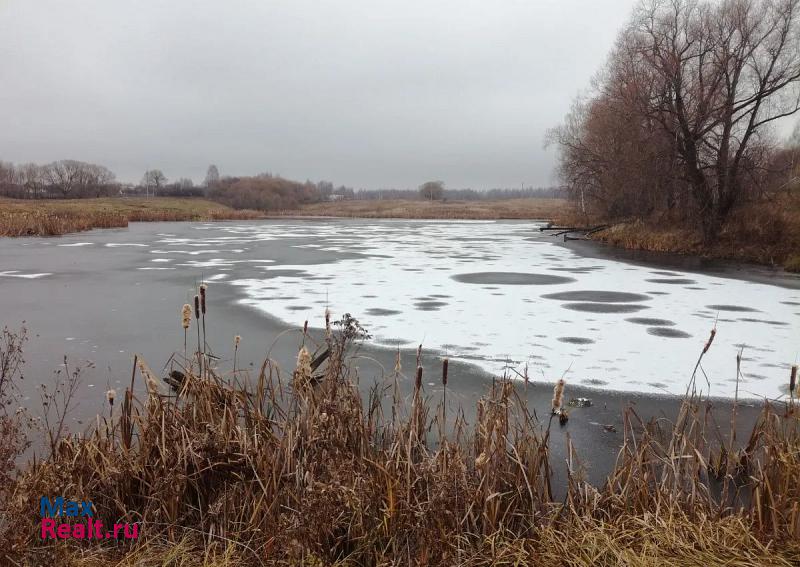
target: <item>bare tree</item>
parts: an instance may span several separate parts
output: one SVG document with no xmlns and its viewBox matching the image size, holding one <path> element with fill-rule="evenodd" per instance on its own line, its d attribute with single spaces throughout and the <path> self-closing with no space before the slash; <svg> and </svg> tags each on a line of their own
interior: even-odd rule
<svg viewBox="0 0 800 567">
<path fill-rule="evenodd" d="M 71 195 L 75 189 L 80 185 L 83 172 L 84 163 L 74 160 L 61 160 L 52 163 L 44 167 L 44 176 L 48 184 L 53 188 L 61 192 L 63 197 L 67 197 Z"/>
<path fill-rule="evenodd" d="M 650 90 L 639 89 L 639 105 L 674 139 L 694 200 L 698 205 L 705 241 L 716 240 L 723 221 L 742 196 L 747 166 L 755 161 L 754 149 L 765 125 L 800 110 L 800 32 L 798 24 L 799 0 L 731 0 L 715 4 L 685 0 L 654 0 L 640 7 L 629 32 L 629 46 L 645 80 L 655 85 L 660 96 L 649 99 Z"/>
<path fill-rule="evenodd" d="M 590 204 L 611 216 L 648 215 L 659 209 L 681 208 L 699 222 L 706 243 L 715 241 L 727 216 L 749 191 L 758 194 L 771 153 L 768 127 L 776 120 L 800 111 L 800 0 L 726 0 L 719 2 L 688 0 L 644 0 L 619 38 L 607 65 L 596 79 L 593 94 L 577 102 L 563 125 L 549 132 L 548 140 L 559 145 L 561 177 L 584 211 Z"/>
<path fill-rule="evenodd" d="M 153 196 L 157 195 L 158 191 L 167 183 L 167 178 L 162 171 L 158 169 L 147 170 L 144 175 L 141 182 L 142 186 L 145 187 L 147 194 L 152 190 Z"/>
<path fill-rule="evenodd" d="M 204 186 L 208 188 L 212 188 L 218 184 L 220 179 L 220 175 L 218 169 L 216 165 L 212 164 L 208 168 L 206 176 L 204 182 Z"/>
<path fill-rule="evenodd" d="M 420 186 L 419 189 L 420 196 L 424 199 L 429 200 L 440 200 L 444 193 L 444 183 L 441 181 L 428 181 Z"/>
</svg>

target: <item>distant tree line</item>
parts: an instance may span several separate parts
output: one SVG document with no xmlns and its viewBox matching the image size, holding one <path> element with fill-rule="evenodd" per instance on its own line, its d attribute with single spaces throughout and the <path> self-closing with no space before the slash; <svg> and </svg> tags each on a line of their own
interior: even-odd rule
<svg viewBox="0 0 800 567">
<path fill-rule="evenodd" d="M 246 177 L 223 177 L 213 181 L 207 190 L 207 197 L 234 208 L 246 208 L 260 210 L 272 210 L 293 209 L 303 204 L 321 201 L 321 194 L 316 185 L 310 182 L 300 183 L 267 173 L 258 175 Z"/>
<path fill-rule="evenodd" d="M 119 190 L 113 173 L 104 166 L 72 160 L 62 160 L 43 165 L 31 163 L 18 165 L 0 161 L 0 195 L 17 198 L 79 198 L 107 196 Z"/>
<path fill-rule="evenodd" d="M 590 91 L 576 101 L 562 125 L 549 132 L 547 140 L 559 149 L 559 173 L 568 192 L 582 210 L 608 217 L 661 217 L 692 221 L 701 231 L 706 242 L 714 241 L 732 210 L 743 202 L 794 184 L 800 139 L 784 148 L 777 148 L 770 127 L 776 121 L 800 110 L 800 0 L 726 0 L 718 2 L 689 0 L 647 0 L 639 4 Z"/>
<path fill-rule="evenodd" d="M 418 199 L 439 200 L 481 200 L 563 196 L 562 190 L 557 188 L 539 188 L 495 189 L 480 191 L 469 189 L 447 189 L 441 181 L 424 182 L 417 190 L 408 189 L 358 190 L 324 180 L 316 183 L 292 181 L 270 173 L 264 173 L 253 176 L 222 176 L 216 165 L 209 165 L 203 184 L 197 186 L 190 178 L 180 178 L 172 182 L 161 169 L 148 169 L 137 184 L 120 183 L 109 169 L 103 166 L 74 160 L 61 160 L 46 165 L 28 164 L 17 165 L 0 161 L 0 196 L 25 199 L 116 197 L 136 196 L 147 197 L 205 197 L 233 207 L 266 210 L 291 209 L 306 203 L 334 200 Z"/>
</svg>

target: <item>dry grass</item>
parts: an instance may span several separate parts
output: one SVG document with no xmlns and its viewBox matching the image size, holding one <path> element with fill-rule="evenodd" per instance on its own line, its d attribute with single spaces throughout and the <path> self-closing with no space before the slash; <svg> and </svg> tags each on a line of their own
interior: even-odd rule
<svg viewBox="0 0 800 567">
<path fill-rule="evenodd" d="M 800 271 L 800 195 L 791 196 L 779 195 L 771 201 L 747 204 L 734 212 L 725 224 L 716 243 L 710 246 L 704 244 L 701 232 L 680 219 L 664 218 L 618 222 L 607 229 L 594 234 L 593 238 L 615 246 L 629 249 L 699 255 L 715 258 L 730 259 L 783 267 L 790 271 Z M 581 216 L 573 212 L 559 215 L 557 223 L 569 226 L 595 226 L 604 222 L 599 219 Z"/>
<path fill-rule="evenodd" d="M 262 213 L 246 210 L 235 210 L 221 204 L 198 198 L 173 198 L 165 197 L 152 199 L 134 198 L 108 198 L 69 200 L 22 200 L 0 199 L 0 236 L 57 235 L 88 230 L 95 228 L 114 228 L 127 226 L 128 222 L 149 221 L 179 221 L 234 220 L 264 218 Z"/>
<path fill-rule="evenodd" d="M 569 451 L 566 499 L 554 502 L 549 446 L 550 432 L 559 420 L 532 412 L 512 380 L 498 379 L 478 403 L 475 424 L 466 424 L 461 413 L 451 415 L 445 428 L 443 408 L 428 404 L 418 370 L 408 377 L 398 369 L 364 400 L 356 387 L 357 371 L 348 358 L 349 346 L 365 334 L 350 316 L 330 325 L 320 345 L 304 332 L 297 366 L 289 377 L 267 358 L 253 377 L 243 372 L 223 373 L 205 352 L 204 320 L 196 314 L 197 352 L 178 359 L 159 376 L 140 361 L 121 400 L 84 435 L 58 438 L 48 456 L 30 463 L 10 485 L 0 487 L 6 510 L 0 517 L 0 564 L 233 566 L 238 565 L 523 565 L 793 565 L 800 553 L 800 417 L 793 401 L 767 406 L 743 448 L 720 438 L 708 404 L 694 395 L 693 378 L 675 421 L 642 422 L 632 409 L 624 414 L 623 444 L 616 465 L 604 486 L 594 487 L 582 481 L 580 470 Z M 135 543 L 79 545 L 75 543 L 44 544 L 36 539 L 40 495 L 57 495 L 94 502 L 97 518 L 106 522 L 140 522 L 143 538 Z M 408 400 L 398 393 L 401 380 L 417 384 Z M 697 362 L 712 345 L 712 335 Z"/>
<path fill-rule="evenodd" d="M 548 219 L 564 209 L 571 206 L 563 199 L 527 198 L 495 201 L 449 201 L 399 200 L 337 201 L 311 204 L 302 206 L 298 211 L 288 211 L 287 215 L 329 216 L 338 217 L 381 218 L 427 219 Z"/>
</svg>

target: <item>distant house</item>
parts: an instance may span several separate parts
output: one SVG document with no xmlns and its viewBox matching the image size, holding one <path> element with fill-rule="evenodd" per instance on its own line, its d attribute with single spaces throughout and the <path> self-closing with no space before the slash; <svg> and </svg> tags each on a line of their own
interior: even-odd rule
<svg viewBox="0 0 800 567">
<path fill-rule="evenodd" d="M 345 199 L 345 195 L 339 194 L 330 194 L 327 199 L 329 201 L 336 201 L 343 200 Z"/>
</svg>

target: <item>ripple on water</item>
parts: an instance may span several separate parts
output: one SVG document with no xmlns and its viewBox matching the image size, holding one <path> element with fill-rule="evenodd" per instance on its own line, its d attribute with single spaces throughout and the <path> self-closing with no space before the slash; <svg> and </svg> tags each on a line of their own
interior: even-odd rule
<svg viewBox="0 0 800 567">
<path fill-rule="evenodd" d="M 617 303 L 610 303 L 576 302 L 574 303 L 565 303 L 561 305 L 564 308 L 577 311 L 596 313 L 631 313 L 649 308 L 644 305 Z"/>
<path fill-rule="evenodd" d="M 742 312 L 759 312 L 759 310 L 752 308 L 744 306 L 734 305 L 719 304 L 715 305 L 708 305 L 707 308 L 716 311 Z"/>
<path fill-rule="evenodd" d="M 476 273 L 469 273 L 459 274 L 451 276 L 453 280 L 463 283 L 490 285 L 553 285 L 571 283 L 577 281 L 576 278 L 546 274 L 511 272 L 478 272 Z"/>
<path fill-rule="evenodd" d="M 548 294 L 541 296 L 545 298 L 566 301 L 597 302 L 604 303 L 617 303 L 636 302 L 650 300 L 649 296 L 635 293 L 608 291 L 583 290 L 581 291 L 571 291 Z"/>
<path fill-rule="evenodd" d="M 680 330 L 667 327 L 650 327 L 647 329 L 647 333 L 655 336 L 669 338 L 689 338 L 693 335 Z"/>
<path fill-rule="evenodd" d="M 676 324 L 674 322 L 669 320 L 656 318 L 638 317 L 626 318 L 626 321 L 637 324 L 651 326 L 673 326 Z"/>
</svg>

